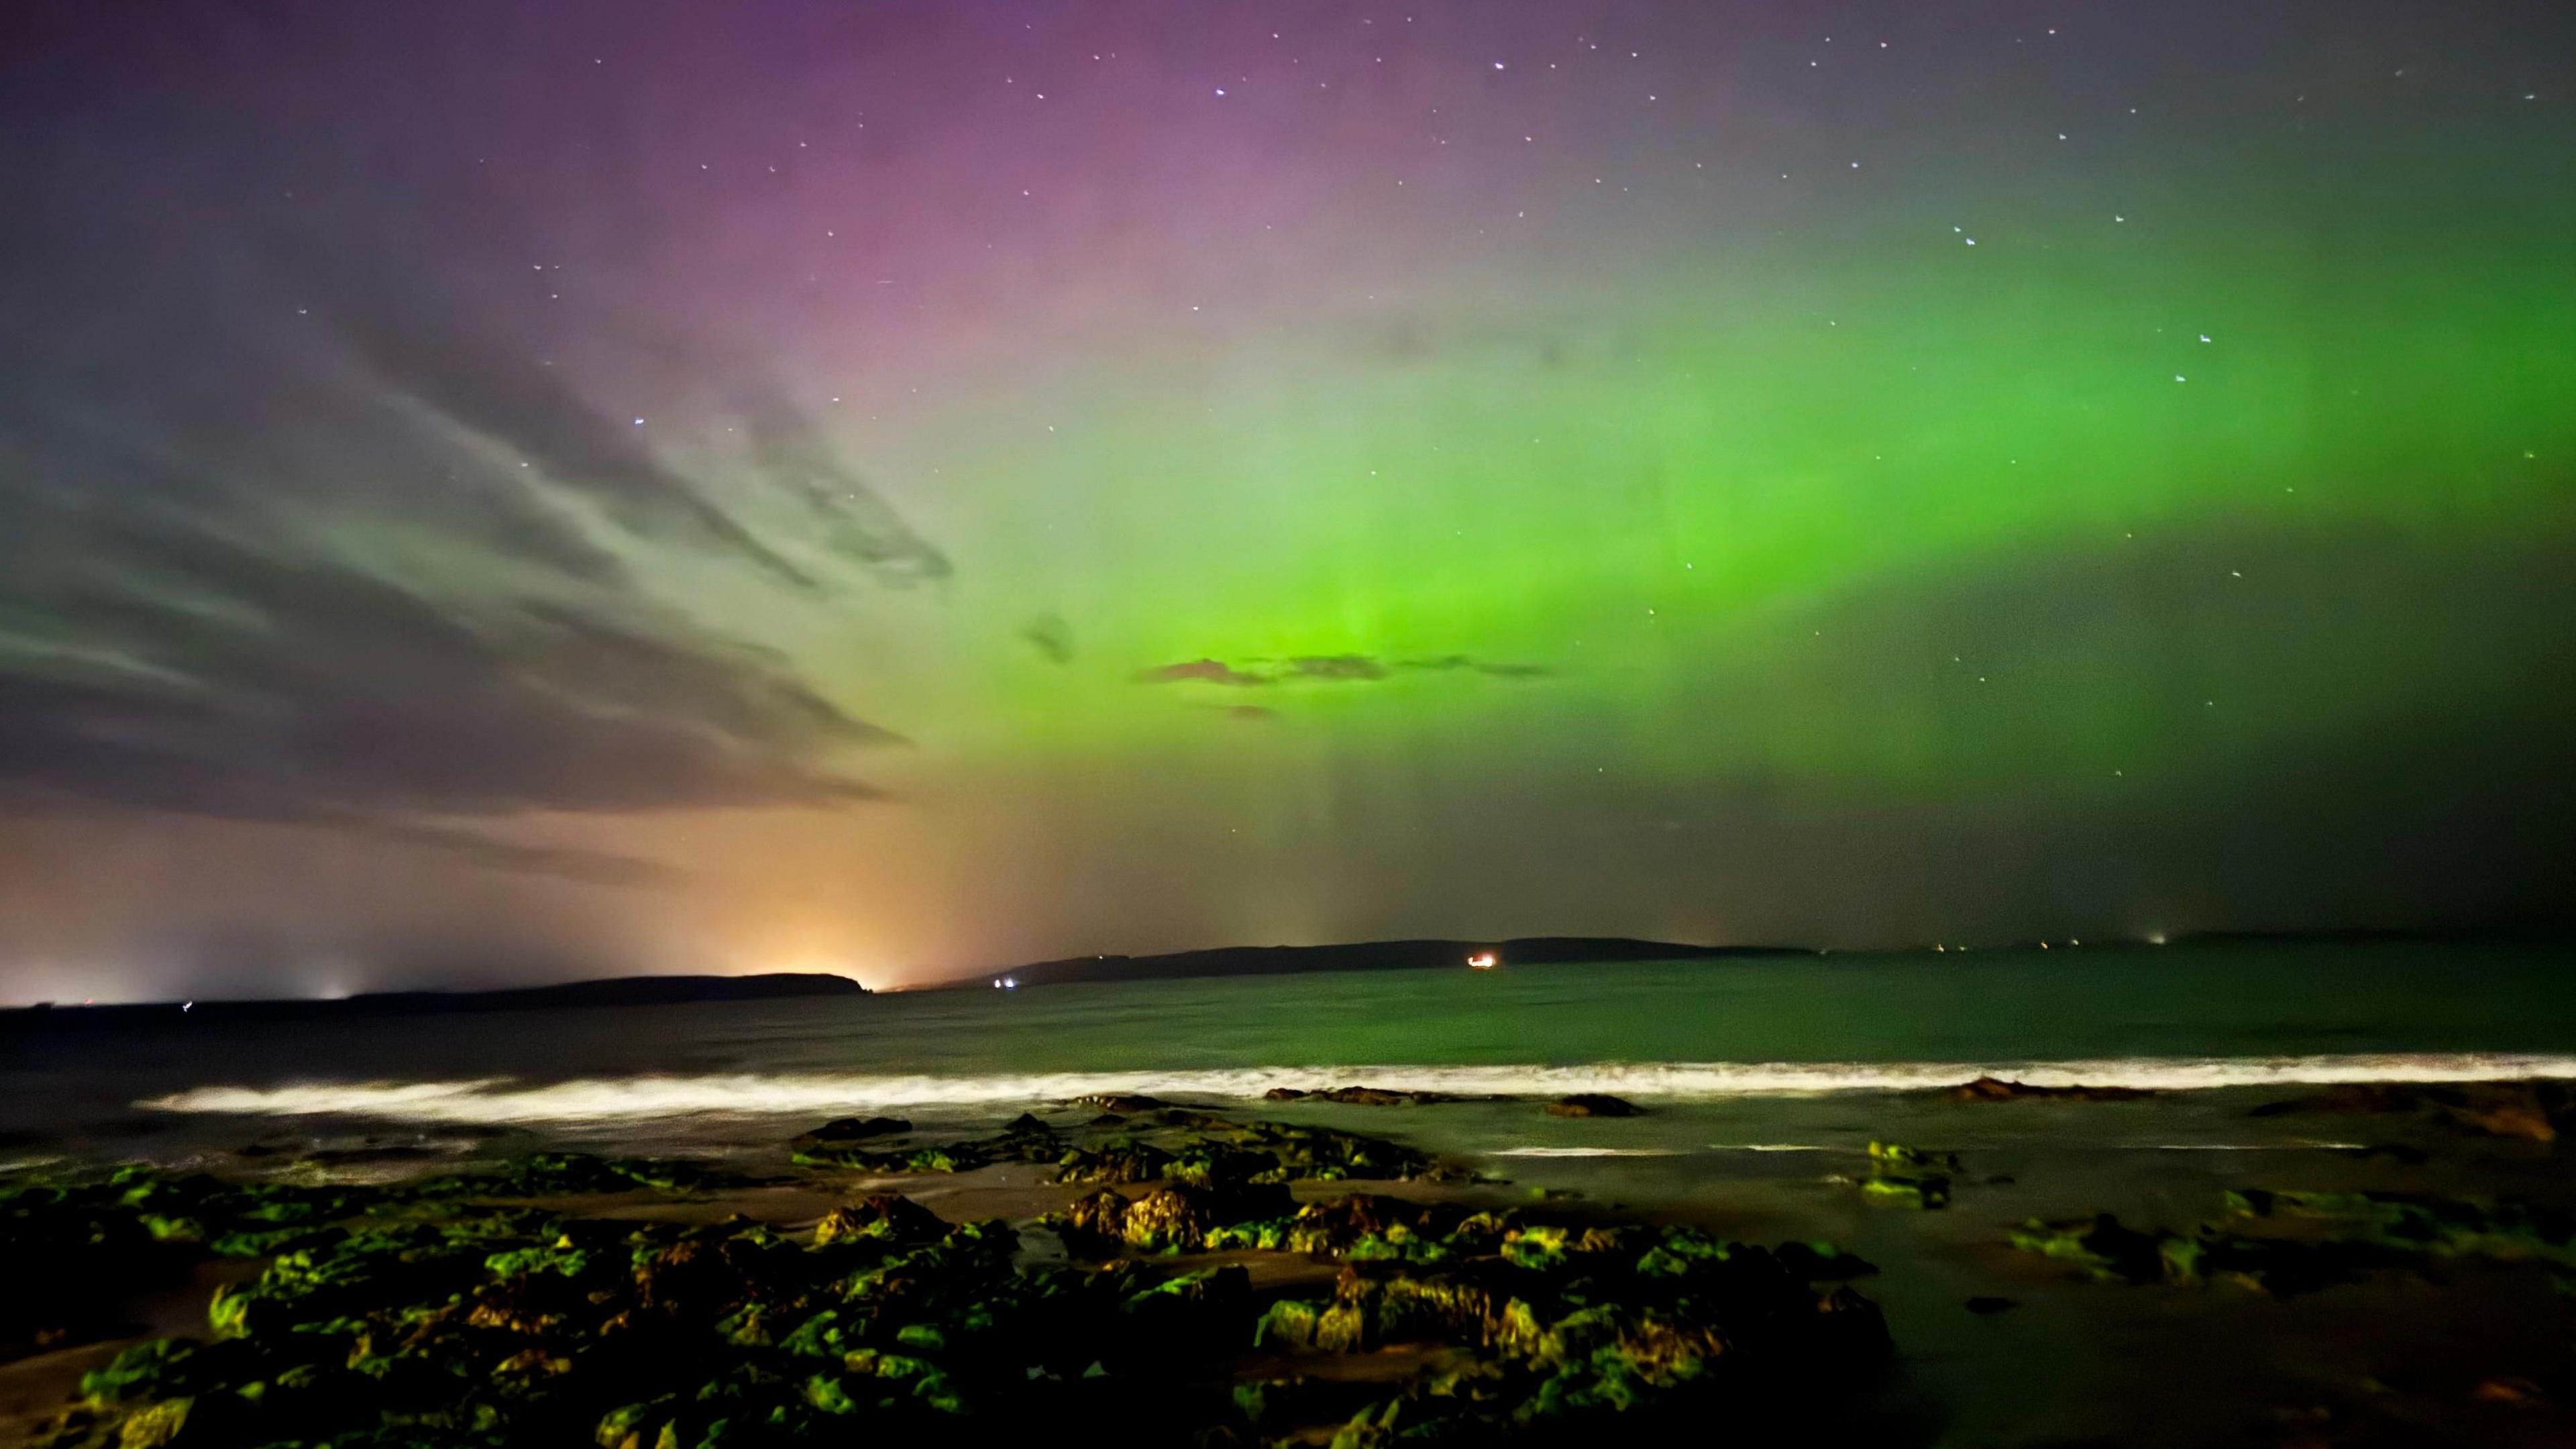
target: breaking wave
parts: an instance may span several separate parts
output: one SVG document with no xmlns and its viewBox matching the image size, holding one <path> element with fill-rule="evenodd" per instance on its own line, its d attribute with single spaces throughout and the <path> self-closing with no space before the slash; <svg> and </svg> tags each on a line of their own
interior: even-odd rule
<svg viewBox="0 0 2576 1449">
<path fill-rule="evenodd" d="M 460 1124 L 610 1121 L 697 1115 L 760 1116 L 829 1114 L 880 1108 L 1039 1103 L 1108 1092 L 1244 1100 L 1276 1087 L 1305 1088 L 1359 1082 L 1391 1089 L 1473 1095 L 1550 1096 L 1582 1092 L 1681 1100 L 1929 1090 L 1988 1075 L 2038 1086 L 2105 1086 L 2167 1091 L 2376 1083 L 2451 1083 L 2576 1076 L 2576 1056 L 2461 1053 L 2213 1058 L 2128 1058 L 2043 1062 L 1749 1063 L 1635 1063 L 1258 1068 L 954 1076 L 816 1073 L 616 1077 L 541 1083 L 510 1078 L 200 1087 L 136 1103 L 146 1110 L 264 1116 L 334 1115 Z"/>
</svg>

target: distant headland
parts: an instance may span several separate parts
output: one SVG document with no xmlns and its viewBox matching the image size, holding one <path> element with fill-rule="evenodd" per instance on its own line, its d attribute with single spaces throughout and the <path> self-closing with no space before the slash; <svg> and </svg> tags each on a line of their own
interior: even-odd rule
<svg viewBox="0 0 2576 1449">
<path fill-rule="evenodd" d="M 21 1026 L 120 1025 L 184 1013 L 233 1021 L 325 1019 L 377 1016 L 412 1016 L 499 1011 L 733 1002 L 821 996 L 852 997 L 870 994 L 858 981 L 826 973 L 770 973 L 738 976 L 700 975 L 632 976 L 493 990 L 369 992 L 334 998 L 235 1000 L 58 1006 L 50 1003 L 0 1012 L 0 1024 Z"/>
<path fill-rule="evenodd" d="M 987 987 L 1002 981 L 1018 987 L 1067 984 L 1308 973 L 1465 967 L 1471 956 L 1494 955 L 1499 966 L 1713 959 L 1813 954 L 1804 948 L 1779 946 L 1709 946 L 1622 938 L 1529 937 L 1503 940 L 1417 939 L 1306 946 L 1223 947 L 1144 956 L 1100 955 L 1065 958 L 1000 969 L 941 983 L 931 989 Z"/>
</svg>

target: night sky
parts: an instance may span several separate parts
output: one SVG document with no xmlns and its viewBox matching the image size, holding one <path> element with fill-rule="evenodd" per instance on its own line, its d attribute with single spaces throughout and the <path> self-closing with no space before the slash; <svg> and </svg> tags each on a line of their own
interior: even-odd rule
<svg viewBox="0 0 2576 1449">
<path fill-rule="evenodd" d="M 1862 946 L 2213 929 L 2563 922 L 2576 877 L 2576 10 L 2526 4 L 946 3 L 27 3 L 0 30 L 0 1000 L 322 990 L 665 970 L 833 969 L 887 984 L 1046 955 L 1425 934 L 1595 933 Z"/>
</svg>

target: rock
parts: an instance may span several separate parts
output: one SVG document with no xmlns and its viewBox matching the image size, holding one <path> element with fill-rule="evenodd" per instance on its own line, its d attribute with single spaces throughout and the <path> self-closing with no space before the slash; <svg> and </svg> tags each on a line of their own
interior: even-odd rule
<svg viewBox="0 0 2576 1449">
<path fill-rule="evenodd" d="M 2047 1222 L 2033 1218 L 2010 1233 L 2010 1242 L 2018 1249 L 2077 1264 L 2094 1275 L 2137 1284 L 2155 1281 L 2163 1276 L 2163 1259 L 2159 1237 L 2122 1226 L 2114 1215 L 2105 1212 L 2092 1218 Z"/>
<path fill-rule="evenodd" d="M 2304 1097 L 2263 1104 L 2248 1115 L 2263 1117 L 2298 1114 L 2345 1115 L 2423 1115 L 2450 1127 L 2491 1135 L 2550 1142 L 2563 1130 L 2576 1130 L 2576 1085 L 2553 1080 L 2420 1086 L 2389 1084 L 2347 1084 Z"/>
<path fill-rule="evenodd" d="M 921 1243 L 946 1236 L 949 1226 L 935 1214 L 910 1199 L 896 1194 L 875 1194 L 831 1210 L 817 1225 L 812 1240 L 816 1247 L 861 1240 L 895 1243 Z"/>
<path fill-rule="evenodd" d="M 635 1180 L 602 1160 L 527 1159 L 460 1187 L 258 1188 L 140 1170 L 100 1183 L 0 1187 L 0 1225 L 28 1257 L 98 1251 L 198 1262 L 223 1237 L 286 1231 L 310 1236 L 214 1299 L 211 1341 L 151 1340 L 92 1374 L 78 1445 L 579 1443 L 617 1448 L 1086 1437 L 1091 1421 L 1136 1444 L 1316 1441 L 1366 1403 L 1369 1433 L 1406 1442 L 1550 1442 L 1602 1428 L 1593 1413 L 1640 1411 L 1619 1429 L 1738 1409 L 1739 1360 L 1766 1380 L 1845 1378 L 1885 1353 L 1885 1328 L 1869 1301 L 1831 1282 L 1866 1268 L 1827 1246 L 1765 1251 L 1696 1230 L 1351 1193 L 1298 1208 L 1287 1181 L 1431 1167 L 1418 1153 L 1372 1138 L 1253 1122 L 1149 1127 L 1124 1148 L 1152 1146 L 1171 1174 L 1138 1197 L 1095 1191 L 1053 1220 L 1075 1252 L 1120 1255 L 1108 1263 L 1021 1260 L 1005 1223 L 949 1224 L 901 1194 L 857 1198 L 794 1238 L 741 1218 L 699 1224 L 485 1201 L 492 1185 Z M 1330 1292 L 1264 1305 L 1241 1264 L 1175 1275 L 1149 1255 L 1216 1247 L 1313 1252 L 1340 1266 Z M 1269 1378 L 1228 1399 L 1223 1377 L 1253 1343 L 1269 1354 L 1402 1349 L 1354 1377 Z M 1107 1157 L 1123 1145 L 1021 1127 L 975 1148 L 998 1155 L 1015 1136 Z M 76 1297 L 106 1280 L 58 1279 L 23 1261 L 0 1305 L 31 1284 Z"/>
<path fill-rule="evenodd" d="M 2110 1214 L 2049 1224 L 2033 1220 L 2011 1234 L 2013 1246 L 2079 1264 L 2096 1277 L 2138 1285 L 2159 1282 L 2184 1285 L 2218 1282 L 2285 1296 L 2357 1279 L 2368 1272 L 2402 1266 L 2429 1243 L 2364 1239 L 2301 1239 L 2241 1236 L 2205 1224 L 2192 1233 L 2144 1232 L 2124 1227 Z M 2288 1194 L 2229 1193 L 2231 1203 L 2253 1216 L 2275 1209 Z"/>
<path fill-rule="evenodd" d="M 1002 1131 L 1009 1135 L 1054 1135 L 1054 1129 L 1047 1123 L 1032 1113 L 1024 1112 L 1007 1124 Z"/>
<path fill-rule="evenodd" d="M 2576 1210 L 2529 1203 L 2511 1197 L 2488 1200 L 2415 1193 L 2315 1192 L 2245 1189 L 2225 1193 L 2228 1210 L 2238 1217 L 2319 1219 L 2340 1224 L 2362 1244 L 2398 1253 L 2540 1261 L 2576 1266 Z"/>
<path fill-rule="evenodd" d="M 1425 1105 L 1459 1101 L 1465 1099 L 1449 1094 L 1430 1091 L 1410 1091 L 1355 1085 L 1312 1091 L 1275 1087 L 1264 1094 L 1264 1100 L 1281 1102 L 1320 1101 L 1349 1105 L 1382 1106 Z"/>
<path fill-rule="evenodd" d="M 1064 1155 L 1052 1180 L 1059 1183 L 1139 1183 L 1160 1181 L 1172 1173 L 1174 1159 L 1171 1153 L 1148 1144 L 1124 1143 L 1096 1149 L 1075 1149 Z"/>
<path fill-rule="evenodd" d="M 875 1150 L 851 1145 L 814 1144 L 791 1150 L 790 1161 L 799 1166 L 839 1168 L 877 1175 L 896 1175 L 926 1173 L 953 1173 L 977 1170 L 1009 1157 L 998 1157 L 990 1144 L 961 1142 L 908 1149 Z"/>
<path fill-rule="evenodd" d="M 2120 1102 L 2136 1100 L 2153 1095 L 2148 1089 L 2078 1085 L 2063 1087 L 2046 1087 L 1982 1076 L 1971 1081 L 1949 1089 L 1943 1094 L 1953 1102 L 1990 1102 L 2023 1099 L 2051 1099 L 2090 1102 Z"/>
<path fill-rule="evenodd" d="M 1642 1115 L 1643 1109 L 1617 1097 L 1600 1094 L 1573 1094 L 1548 1104 L 1546 1110 L 1549 1115 L 1572 1118 L 1609 1117 L 1621 1118 Z"/>
<path fill-rule="evenodd" d="M 1219 1199 L 1208 1191 L 1183 1185 L 1166 1185 L 1130 1200 L 1105 1190 L 1078 1201 L 1048 1220 L 1072 1248 L 1123 1246 L 1152 1254 L 1202 1250 L 1211 1231 L 1227 1221 Z"/>
<path fill-rule="evenodd" d="M 1806 1281 L 1836 1281 L 1877 1274 L 1880 1270 L 1873 1263 L 1827 1242 L 1793 1242 L 1782 1244 L 1773 1254 L 1787 1272 Z"/>
<path fill-rule="evenodd" d="M 1873 1140 L 1868 1143 L 1867 1152 L 1876 1169 L 1916 1170 L 1925 1169 L 1956 1171 L 1960 1166 L 1958 1155 L 1953 1152 L 1931 1151 L 1894 1143 Z"/>
<path fill-rule="evenodd" d="M 1286 1244 L 1291 1250 L 1313 1254 L 1329 1254 L 1347 1251 L 1365 1239 L 1381 1238 L 1393 1230 L 1411 1231 L 1425 1216 L 1420 1206 L 1384 1195 L 1352 1194 L 1307 1204 L 1296 1211 L 1287 1231 Z"/>
<path fill-rule="evenodd" d="M 1926 1210 L 1945 1208 L 1950 1202 L 1951 1179 L 1945 1175 L 1927 1174 L 1912 1176 L 1881 1174 L 1864 1179 L 1859 1185 L 1864 1200 L 1876 1205 Z"/>
<path fill-rule="evenodd" d="M 745 1183 L 743 1178 L 684 1160 L 611 1157 L 565 1152 L 537 1152 L 518 1157 L 489 1170 L 431 1178 L 409 1185 L 411 1194 L 427 1197 L 541 1198 L 629 1192 L 642 1189 L 680 1194 Z"/>
<path fill-rule="evenodd" d="M 2471 1396 L 2474 1401 L 2533 1407 L 2546 1406 L 2550 1401 L 2548 1395 L 2536 1384 L 2529 1379 L 2500 1377 L 2483 1380 L 2473 1390 Z"/>
<path fill-rule="evenodd" d="M 1221 1221 L 1208 1191 L 1181 1185 L 1169 1185 L 1152 1190 L 1129 1204 L 1122 1225 L 1122 1237 L 1129 1246 L 1150 1252 L 1188 1251 L 1201 1247 L 1209 1230 Z"/>
<path fill-rule="evenodd" d="M 1162 1100 L 1148 1095 L 1111 1093 L 1086 1095 L 1075 1099 L 1077 1105 L 1091 1107 L 1105 1112 L 1126 1115 L 1162 1109 L 1172 1105 Z"/>
<path fill-rule="evenodd" d="M 835 1144 L 911 1132 L 912 1124 L 904 1119 L 878 1116 L 863 1119 L 851 1117 L 835 1119 L 791 1140 L 791 1145 Z"/>
<path fill-rule="evenodd" d="M 2516 1137 L 2541 1142 L 2552 1142 L 2559 1133 L 2550 1111 L 2530 1088 L 2524 1087 L 2518 1092 L 2479 1095 L 2448 1111 L 2451 1120 L 2494 1136 Z"/>
</svg>

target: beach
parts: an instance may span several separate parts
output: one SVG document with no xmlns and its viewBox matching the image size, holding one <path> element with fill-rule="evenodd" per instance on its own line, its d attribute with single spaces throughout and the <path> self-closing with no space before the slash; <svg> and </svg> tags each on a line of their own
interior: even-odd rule
<svg viewBox="0 0 2576 1449">
<path fill-rule="evenodd" d="M 171 1179 L 342 1192 L 333 1209 L 436 1221 L 479 1203 L 644 1233 L 708 1231 L 734 1213 L 808 1246 L 835 1208 L 894 1192 L 948 1224 L 999 1223 L 1016 1272 L 1128 1262 L 1157 1283 L 1242 1267 L 1244 1300 L 1207 1311 L 1235 1337 L 1171 1373 L 1173 1402 L 1216 1403 L 1211 1382 L 1363 1382 L 1393 1402 L 1453 1354 L 1526 1370 L 1476 1333 L 1317 1346 L 1251 1339 L 1278 1302 L 1385 1293 L 1384 1273 L 1450 1275 L 1531 1256 L 1552 1231 L 1598 1231 L 1624 1255 L 1582 1274 L 1632 1296 L 1665 1290 L 1627 1268 L 1661 1244 L 1737 1244 L 1813 1268 L 1819 1243 L 1842 1265 L 1793 1291 L 1867 1306 L 1886 1351 L 1769 1344 L 1727 1296 L 1683 1298 L 1802 1386 L 1789 1408 L 1892 1441 L 1965 1445 L 2563 1443 L 2571 1430 L 2567 1112 L 2563 957 L 2544 950 L 2414 946 L 2026 958 L 1587 967 L 884 997 L 806 1010 L 769 1004 L 547 1014 L 545 1022 L 377 1022 L 293 1050 L 248 1028 L 221 1042 L 58 1039 L 13 1067 L 12 1180 L 68 1183 L 138 1160 Z M 267 1272 L 258 1254 L 200 1257 L 58 1344 L 19 1343 L 0 1372 L 0 1431 L 42 1443 L 82 1380 L 149 1335 L 205 1337 L 213 1290 Z M 1137 1202 L 1211 1171 L 1214 1218 L 1140 1244 L 1064 1219 L 1098 1192 Z M 496 1190 L 544 1151 L 596 1162 L 683 1161 L 696 1176 L 521 1198 Z M 1253 1188 L 1243 1161 L 1301 1133 L 1382 1145 L 1349 1173 L 1330 1165 Z M 1412 1206 L 1361 1234 L 1264 1243 L 1260 1224 L 1317 1220 L 1350 1195 Z M 1256 1442 L 1326 1442 L 1350 1424 L 1282 1422 L 1279 1411 L 1162 1427 Z M 2462 991 L 2397 1010 L 2389 984 L 2438 966 Z M 877 1116 L 904 1124 L 818 1151 L 817 1128 Z M 1552 1102 L 1606 1092 L 1637 1115 L 1557 1115 Z M 501 1173 L 423 1205 L 411 1184 Z M 1360 1101 L 1296 1095 L 1355 1085 L 1381 1089 Z M 1622 1423 L 1647 1431 L 1659 1387 Z M 1979 1077 L 2036 1090 L 1958 1090 Z"/>
</svg>

